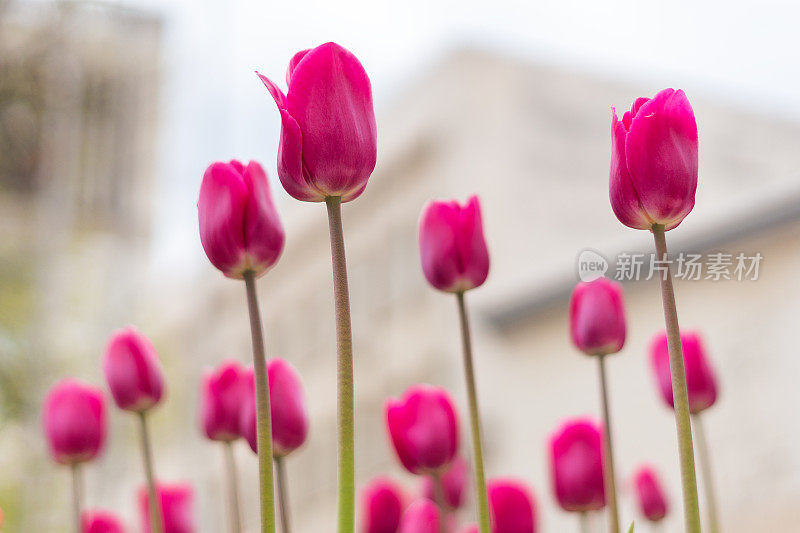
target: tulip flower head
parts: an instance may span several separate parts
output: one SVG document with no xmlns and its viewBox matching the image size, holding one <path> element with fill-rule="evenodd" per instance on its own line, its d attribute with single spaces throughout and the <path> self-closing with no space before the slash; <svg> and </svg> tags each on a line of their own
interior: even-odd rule
<svg viewBox="0 0 800 533">
<path fill-rule="evenodd" d="M 227 277 L 242 280 L 246 272 L 253 272 L 257 278 L 264 274 L 276 263 L 282 252 L 284 243 L 284 231 L 272 198 L 266 173 L 259 163 L 252 161 L 245 167 L 241 162 L 233 160 L 228 163 L 220 162 L 211 163 L 204 174 L 197 203 L 201 243 L 211 263 Z"/>
<path fill-rule="evenodd" d="M 315 48 L 298 52 L 290 61 L 286 77 L 288 89 L 286 94 L 273 82 L 261 74 L 257 73 L 276 103 L 280 113 L 282 123 L 277 166 L 280 180 L 287 192 L 297 200 L 319 202 L 330 196 L 340 196 L 342 202 L 353 200 L 363 192 L 376 163 L 377 147 L 377 136 L 370 81 L 362 65 L 352 53 L 335 43 L 326 43 Z"/>
<path fill-rule="evenodd" d="M 634 479 L 637 501 L 642 515 L 648 520 L 654 522 L 662 520 L 666 515 L 668 511 L 668 502 L 662 485 L 655 471 L 651 468 L 647 466 L 642 466 L 635 474 Z"/>
<path fill-rule="evenodd" d="M 414 501 L 406 510 L 402 516 L 398 533 L 441 533 L 442 530 L 440 525 L 441 517 L 438 507 L 430 500 L 425 498 Z"/>
<path fill-rule="evenodd" d="M 656 224 L 665 225 L 665 231 L 677 227 L 694 206 L 698 174 L 698 141 L 697 128 L 692 108 L 683 90 L 665 89 L 652 98 L 638 98 L 620 121 L 612 108 L 612 150 L 610 176 L 610 199 L 614 213 L 624 225 L 637 229 L 649 229 Z"/>
<path fill-rule="evenodd" d="M 491 512 L 492 522 L 491 533 L 536 533 L 536 511 L 533 496 L 529 489 L 522 483 L 515 480 L 505 479 L 494 479 L 487 482 L 487 490 Z"/>
<path fill-rule="evenodd" d="M 445 389 L 428 385 L 416 385 L 409 388 L 400 399 L 388 399 L 385 408 L 388 431 L 395 450 L 403 466 L 410 472 L 416 474 L 434 474 L 444 472 L 455 457 L 458 450 L 459 440 L 458 420 L 453 402 Z"/>
<path fill-rule="evenodd" d="M 245 370 L 239 362 L 234 360 L 230 360 L 223 363 L 215 370 L 208 370 L 203 375 L 200 394 L 201 402 L 200 423 L 205 435 L 211 440 L 224 441 L 232 441 L 240 438 L 240 421 L 246 387 L 245 378 Z"/>
<path fill-rule="evenodd" d="M 459 508 L 464 504 L 465 495 L 469 480 L 469 468 L 465 459 L 458 455 L 452 462 L 446 472 L 440 476 L 444 495 L 444 502 L 451 511 Z M 422 480 L 422 492 L 423 496 L 433 501 L 436 501 L 436 492 L 434 484 L 434 480 L 432 476 L 424 476 Z"/>
<path fill-rule="evenodd" d="M 573 419 L 565 422 L 552 436 L 550 442 L 551 475 L 554 493 L 559 504 L 564 510 L 572 512 L 581 512 L 598 510 L 604 507 L 606 503 L 603 466 L 603 448 L 601 430 L 594 421 L 587 419 Z"/>
<path fill-rule="evenodd" d="M 157 491 L 164 520 L 163 533 L 195 533 L 196 529 L 193 508 L 193 491 L 191 486 L 187 484 L 158 484 Z M 143 533 L 152 533 L 151 527 L 149 499 L 146 487 L 140 487 L 138 494 L 138 500 Z"/>
<path fill-rule="evenodd" d="M 688 393 L 690 413 L 696 414 L 712 406 L 716 401 L 718 393 L 715 374 L 712 368 L 700 335 L 695 332 L 681 332 L 681 340 Z M 674 408 L 668 346 L 666 332 L 656 334 L 650 345 L 650 363 L 662 398 L 667 405 Z"/>
<path fill-rule="evenodd" d="M 489 271 L 489 257 L 483 231 L 480 203 L 476 196 L 471 196 L 464 206 L 455 201 L 430 201 L 422 211 L 419 230 L 419 240 L 422 268 L 426 278 L 433 287 L 442 291 L 458 293 L 480 286 L 485 282 Z"/>
<path fill-rule="evenodd" d="M 124 533 L 125 530 L 120 519 L 111 512 L 99 511 L 84 511 L 81 516 L 82 529 L 82 533 Z"/>
<path fill-rule="evenodd" d="M 134 327 L 130 326 L 113 332 L 107 344 L 103 360 L 103 370 L 113 398 L 120 409 L 136 412 L 146 411 L 155 406 L 161 400 L 164 390 L 163 374 L 157 353 L 149 340 Z"/>
<path fill-rule="evenodd" d="M 273 445 L 273 456 L 278 457 L 286 456 L 304 444 L 308 433 L 308 413 L 301 378 L 295 369 L 286 361 L 280 358 L 274 358 L 267 362 Z M 243 396 L 243 405 L 240 412 L 240 433 L 248 442 L 252 450 L 257 453 L 256 419 L 254 370 L 251 365 L 245 371 L 245 392 Z"/>
<path fill-rule="evenodd" d="M 405 506 L 405 497 L 402 489 L 389 478 L 379 477 L 372 480 L 361 492 L 361 522 L 360 529 L 361 533 L 397 533 Z"/>
<path fill-rule="evenodd" d="M 623 292 L 619 284 L 606 278 L 602 277 L 592 281 L 578 283 L 573 291 L 570 303 L 570 329 L 573 342 L 577 348 L 589 355 L 606 355 L 620 351 L 624 345 L 626 334 L 626 325 Z"/>
<path fill-rule="evenodd" d="M 48 392 L 43 403 L 43 428 L 51 455 L 56 462 L 67 465 L 72 465 L 92 460 L 101 452 L 105 442 L 107 431 L 107 423 L 105 401 L 101 390 L 74 379 L 68 378 L 57 382 Z"/>
</svg>

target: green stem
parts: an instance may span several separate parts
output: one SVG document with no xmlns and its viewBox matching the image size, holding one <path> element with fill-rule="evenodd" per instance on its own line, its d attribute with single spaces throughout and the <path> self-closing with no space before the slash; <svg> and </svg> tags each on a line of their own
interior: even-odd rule
<svg viewBox="0 0 800 533">
<path fill-rule="evenodd" d="M 579 521 L 580 533 L 589 533 L 590 529 L 588 512 L 583 511 L 580 512 Z"/>
<path fill-rule="evenodd" d="M 73 516 L 75 531 L 75 533 L 81 533 L 82 531 L 81 513 L 82 507 L 82 494 L 81 471 L 81 467 L 79 463 L 75 463 L 71 465 L 73 501 Z"/>
<path fill-rule="evenodd" d="M 272 465 L 272 438 L 269 387 L 266 369 L 266 363 L 264 342 L 260 312 L 256 294 L 255 275 L 253 271 L 246 271 L 244 275 L 249 313 L 253 352 L 255 386 L 257 441 L 259 472 L 261 526 L 262 533 L 275 533 L 274 493 Z"/>
<path fill-rule="evenodd" d="M 328 215 L 332 261 L 335 316 L 337 343 L 337 390 L 338 399 L 337 412 L 338 438 L 338 533 L 353 533 L 355 528 L 354 433 L 354 385 L 351 322 L 345 251 L 341 213 L 341 197 L 326 197 L 326 203 Z"/>
<path fill-rule="evenodd" d="M 226 467 L 228 479 L 229 501 L 229 508 L 231 527 L 232 533 L 241 533 L 241 519 L 240 502 L 238 480 L 233 444 L 230 440 L 223 443 Z"/>
<path fill-rule="evenodd" d="M 611 422 L 608 395 L 608 388 L 605 362 L 606 354 L 598 354 L 598 360 L 599 376 L 601 387 L 601 393 L 604 428 L 604 440 L 605 452 L 604 471 L 606 493 L 609 509 L 610 532 L 614 533 L 619 533 L 620 528 L 617 498 L 616 483 L 612 441 Z"/>
<path fill-rule="evenodd" d="M 440 473 L 436 473 L 431 476 L 433 481 L 434 495 L 434 499 L 440 511 L 440 533 L 445 533 L 450 509 L 447 503 L 443 484 Z"/>
<path fill-rule="evenodd" d="M 701 469 L 704 491 L 709 533 L 718 533 L 719 530 L 717 514 L 717 504 L 712 473 L 713 470 L 705 431 L 700 414 L 693 414 L 692 418 L 697 439 L 697 443 L 699 459 L 699 465 Z"/>
<path fill-rule="evenodd" d="M 152 449 L 148 428 L 146 411 L 139 411 L 138 416 L 140 423 L 140 433 L 144 467 L 148 491 L 149 506 L 151 527 L 152 533 L 163 533 L 163 524 L 164 524 L 160 502 L 157 492 L 154 471 Z"/>
<path fill-rule="evenodd" d="M 464 292 L 456 292 L 461 329 L 463 352 L 463 359 L 468 399 L 474 461 L 475 484 L 477 493 L 478 509 L 478 523 L 480 533 L 490 533 L 489 515 L 483 456 L 481 428 L 474 371 L 470 329 L 465 300 Z"/>
<path fill-rule="evenodd" d="M 291 528 L 288 495 L 288 480 L 286 475 L 284 457 L 276 456 L 274 460 L 276 469 L 279 505 L 279 509 L 282 528 L 282 533 L 291 533 Z"/>
<path fill-rule="evenodd" d="M 679 448 L 680 468 L 683 493 L 683 503 L 686 533 L 699 533 L 701 530 L 691 426 L 689 414 L 687 387 L 683 355 L 671 271 L 669 267 L 664 225 L 655 224 L 652 228 L 657 256 L 666 266 L 666 270 L 661 277 L 661 288 L 668 344 L 675 415 Z"/>
</svg>

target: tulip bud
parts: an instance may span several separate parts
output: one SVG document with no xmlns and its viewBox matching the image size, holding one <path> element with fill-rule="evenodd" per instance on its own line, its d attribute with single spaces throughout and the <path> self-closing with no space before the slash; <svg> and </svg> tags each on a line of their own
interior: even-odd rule
<svg viewBox="0 0 800 533">
<path fill-rule="evenodd" d="M 602 277 L 593 281 L 578 283 L 573 291 L 570 303 L 570 329 L 573 342 L 577 348 L 589 355 L 606 355 L 620 351 L 624 345 L 626 333 L 626 325 L 623 294 L 621 286 L 617 283 Z"/>
<path fill-rule="evenodd" d="M 210 165 L 204 174 L 197 203 L 201 243 L 211 263 L 228 278 L 243 279 L 244 273 L 250 271 L 258 277 L 264 274 L 277 262 L 284 246 L 284 231 L 272 198 L 266 173 L 258 162 L 252 161 L 246 166 L 233 159 L 230 163 L 216 162 Z"/>
<path fill-rule="evenodd" d="M 100 453 L 105 442 L 107 431 L 105 401 L 101 390 L 75 379 L 67 378 L 56 383 L 45 396 L 43 408 L 43 424 L 45 436 L 53 459 L 60 464 L 72 465 L 92 460 Z"/>
<path fill-rule="evenodd" d="M 82 528 L 82 533 L 124 533 L 125 530 L 120 520 L 113 513 L 102 511 L 84 511 L 81 516 Z"/>
<path fill-rule="evenodd" d="M 193 508 L 193 491 L 191 486 L 187 484 L 158 484 L 156 490 L 160 502 L 163 519 L 163 533 L 195 533 L 196 529 Z M 138 494 L 139 508 L 143 532 L 152 533 L 150 516 L 149 495 L 146 487 L 140 487 Z"/>
<path fill-rule="evenodd" d="M 661 484 L 655 471 L 651 468 L 646 466 L 641 468 L 635 473 L 634 480 L 637 499 L 641 513 L 649 520 L 655 522 L 659 521 L 665 517 L 668 511 L 668 505 L 666 497 Z"/>
<path fill-rule="evenodd" d="M 461 456 L 457 456 L 450 465 L 447 471 L 440 476 L 444 496 L 444 500 L 449 509 L 454 510 L 459 508 L 463 505 L 468 481 L 468 465 L 465 459 Z M 433 476 L 424 476 L 422 480 L 422 491 L 423 496 L 433 501 L 436 501 L 436 490 Z"/>
<path fill-rule="evenodd" d="M 403 514 L 398 533 L 441 533 L 440 524 L 441 517 L 438 507 L 431 501 L 427 499 L 421 499 L 412 503 Z"/>
<path fill-rule="evenodd" d="M 678 226 L 694 207 L 698 173 L 698 143 L 697 128 L 692 107 L 682 90 L 665 89 L 651 99 L 637 98 L 630 111 L 624 114 L 622 120 L 618 120 L 616 110 L 612 110 L 612 150 L 610 176 L 610 199 L 614 213 L 624 225 L 637 229 L 649 229 L 655 224 L 662 224 L 667 231 Z"/>
<path fill-rule="evenodd" d="M 699 334 L 695 332 L 682 332 L 681 341 L 688 394 L 690 412 L 696 414 L 712 406 L 716 401 L 718 393 L 715 374 L 706 355 L 703 343 Z M 651 367 L 656 379 L 662 398 L 667 405 L 674 407 L 668 345 L 666 333 L 662 332 L 656 335 L 651 343 L 650 350 L 650 356 Z"/>
<path fill-rule="evenodd" d="M 163 375 L 158 356 L 151 342 L 134 327 L 130 326 L 113 332 L 107 344 L 103 361 L 103 370 L 113 398 L 120 409 L 138 412 L 146 411 L 154 406 L 161 400 L 164 389 Z"/>
<path fill-rule="evenodd" d="M 405 498 L 403 491 L 398 485 L 388 478 L 379 477 L 372 480 L 361 492 L 361 523 L 360 532 L 365 533 L 397 533 L 405 506 L 404 502 Z"/>
<path fill-rule="evenodd" d="M 257 73 L 275 101 L 280 113 L 282 122 L 277 168 L 281 182 L 288 193 L 296 199 L 306 201 L 322 201 L 329 196 L 340 196 L 342 202 L 353 200 L 363 192 L 376 163 L 377 137 L 370 81 L 362 65 L 354 55 L 335 43 L 327 43 L 312 49 L 299 52 L 291 59 L 287 73 L 288 90 L 285 95 L 277 85 L 261 74 Z"/>
<path fill-rule="evenodd" d="M 430 201 L 422 211 L 419 232 L 419 240 L 423 273 L 430 284 L 441 291 L 450 292 L 462 292 L 482 285 L 488 276 L 489 268 L 489 256 L 483 232 L 480 204 L 477 196 L 471 196 L 464 207 L 455 201 Z"/>
<path fill-rule="evenodd" d="M 606 502 L 604 482 L 602 440 L 601 431 L 598 425 L 588 419 L 576 419 L 565 422 L 553 435 L 550 442 L 551 460 L 551 474 L 554 493 L 559 504 L 565 511 L 580 512 L 598 510 L 604 507 Z"/>
<path fill-rule="evenodd" d="M 291 453 L 305 442 L 308 432 L 308 414 L 301 379 L 296 370 L 286 360 L 274 358 L 267 362 L 267 371 L 269 387 L 273 448 L 273 456 L 282 457 Z M 252 450 L 257 453 L 256 417 L 254 372 L 251 365 L 245 371 L 245 393 L 243 397 L 244 402 L 240 416 L 240 433 L 248 442 Z"/>
<path fill-rule="evenodd" d="M 416 385 L 407 389 L 402 398 L 387 400 L 385 409 L 388 431 L 398 457 L 405 468 L 413 474 L 431 474 L 443 472 L 454 459 L 458 450 L 459 436 L 457 416 L 453 402 L 445 389 L 428 385 Z"/>
<path fill-rule="evenodd" d="M 201 426 L 208 439 L 220 441 L 232 441 L 240 438 L 240 419 L 245 393 L 245 370 L 238 361 L 231 360 L 223 363 L 214 371 L 206 371 L 203 376 L 200 397 L 202 403 L 200 417 Z"/>
<path fill-rule="evenodd" d="M 505 479 L 495 479 L 486 484 L 492 519 L 492 533 L 536 533 L 536 516 L 534 500 L 532 494 L 525 485 L 517 481 Z"/>
</svg>

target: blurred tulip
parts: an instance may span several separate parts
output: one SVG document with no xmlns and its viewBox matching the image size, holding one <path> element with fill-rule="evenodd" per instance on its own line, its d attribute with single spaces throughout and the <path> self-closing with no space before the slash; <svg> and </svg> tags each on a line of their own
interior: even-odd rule
<svg viewBox="0 0 800 533">
<path fill-rule="evenodd" d="M 193 513 L 193 491 L 191 486 L 187 484 L 158 484 L 157 489 L 164 521 L 163 533 L 194 533 L 196 529 Z M 150 518 L 150 509 L 147 489 L 143 486 L 138 493 L 138 499 L 143 533 L 152 533 Z"/>
<path fill-rule="evenodd" d="M 280 358 L 273 358 L 267 362 L 267 370 L 269 385 L 273 446 L 273 457 L 284 457 L 304 444 L 308 433 L 308 413 L 301 378 L 295 369 L 286 361 Z M 240 415 L 240 430 L 242 435 L 248 442 L 253 451 L 257 453 L 256 429 L 256 412 L 254 386 L 254 373 L 252 366 L 245 369 L 245 392 L 243 396 L 244 403 Z"/>
<path fill-rule="evenodd" d="M 469 467 L 465 459 L 458 455 L 452 462 L 447 470 L 440 476 L 443 492 L 444 502 L 451 511 L 460 508 L 463 504 L 468 483 L 469 471 Z M 433 476 L 428 475 L 423 477 L 422 482 L 422 488 L 421 492 L 424 497 L 436 502 L 436 489 Z"/>
<path fill-rule="evenodd" d="M 103 361 L 103 370 L 113 398 L 120 409 L 138 412 L 146 411 L 154 406 L 161 400 L 164 389 L 163 374 L 157 353 L 149 340 L 134 327 L 130 326 L 112 333 L 107 344 Z"/>
<path fill-rule="evenodd" d="M 361 523 L 360 532 L 365 533 L 397 533 L 405 506 L 405 497 L 401 488 L 389 478 L 379 477 L 372 480 L 361 492 Z"/>
<path fill-rule="evenodd" d="M 245 394 L 245 370 L 239 362 L 234 360 L 230 360 L 222 363 L 217 369 L 204 372 L 200 394 L 202 404 L 200 415 L 202 429 L 207 437 L 212 440 L 225 441 L 233 441 L 240 437 L 240 420 Z"/>
<path fill-rule="evenodd" d="M 655 224 L 664 225 L 666 230 L 677 227 L 694 206 L 698 174 L 698 143 L 697 128 L 692 107 L 682 90 L 665 89 L 652 98 L 638 98 L 629 111 L 618 121 L 616 110 L 612 110 L 612 150 L 610 176 L 610 200 L 615 214 L 624 225 L 637 229 L 649 229 Z"/>
<path fill-rule="evenodd" d="M 655 522 L 659 521 L 665 517 L 668 511 L 668 505 L 665 493 L 656 472 L 650 467 L 645 466 L 639 468 L 635 474 L 634 479 L 637 501 L 642 515 L 651 521 Z"/>
<path fill-rule="evenodd" d="M 482 285 L 488 276 L 489 268 L 489 256 L 483 232 L 480 204 L 477 196 L 471 196 L 464 207 L 455 201 L 430 201 L 423 210 L 420 223 L 419 235 L 422 269 L 429 283 L 437 289 L 447 292 L 462 292 Z"/>
<path fill-rule="evenodd" d="M 534 501 L 532 494 L 526 486 L 518 481 L 507 479 L 493 479 L 486 484 L 489 498 L 492 520 L 492 533 L 536 533 L 536 513 Z"/>
<path fill-rule="evenodd" d="M 258 162 L 252 161 L 245 167 L 241 162 L 233 160 L 228 163 L 220 162 L 211 163 L 204 174 L 197 203 L 201 243 L 211 263 L 228 278 L 243 279 L 245 271 L 251 271 L 259 278 L 276 263 L 282 251 L 284 243 L 284 231 L 272 198 L 266 173 Z"/>
<path fill-rule="evenodd" d="M 385 409 L 388 431 L 398 457 L 405 468 L 413 474 L 430 474 L 443 472 L 453 460 L 458 450 L 459 439 L 458 422 L 453 402 L 445 389 L 428 385 L 416 385 L 407 389 L 402 398 L 387 400 Z"/>
<path fill-rule="evenodd" d="M 590 419 L 573 419 L 565 422 L 552 436 L 550 441 L 551 461 L 551 475 L 554 493 L 559 504 L 565 511 L 580 512 L 598 510 L 604 507 L 606 503 L 603 467 L 602 437 L 600 428 Z"/>
<path fill-rule="evenodd" d="M 124 533 L 125 530 L 120 519 L 110 512 L 97 510 L 99 511 L 84 511 L 82 514 L 82 533 Z"/>
<path fill-rule="evenodd" d="M 420 499 L 412 503 L 405 511 L 402 516 L 398 533 L 441 533 L 441 517 L 438 507 L 431 501 L 427 499 Z"/>
<path fill-rule="evenodd" d="M 681 332 L 681 340 L 688 393 L 690 413 L 696 414 L 712 406 L 715 402 L 718 394 L 715 374 L 711 367 L 700 335 L 695 332 Z M 667 338 L 666 333 L 662 332 L 655 336 L 650 345 L 650 361 L 662 398 L 667 405 L 674 407 Z"/>
<path fill-rule="evenodd" d="M 277 167 L 281 182 L 288 193 L 296 199 L 306 201 L 322 201 L 328 196 L 340 196 L 343 203 L 354 199 L 362 193 L 375 166 L 377 149 L 377 137 L 370 81 L 362 65 L 354 55 L 335 43 L 327 43 L 315 48 L 298 52 L 291 60 L 286 75 L 288 90 L 285 95 L 277 85 L 261 74 L 257 73 L 275 101 L 280 112 L 282 124 Z"/>
<path fill-rule="evenodd" d="M 570 303 L 570 329 L 573 342 L 577 348 L 589 355 L 603 355 L 615 353 L 621 350 L 624 344 L 626 335 L 626 325 L 623 292 L 619 284 L 606 278 L 599 278 L 593 281 L 578 283 L 573 291 Z"/>
<path fill-rule="evenodd" d="M 461 531 L 461 533 L 479 533 L 479 528 L 477 524 L 472 524 L 465 526 Z"/>
<path fill-rule="evenodd" d="M 43 408 L 43 425 L 50 452 L 55 461 L 61 464 L 71 465 L 92 460 L 100 453 L 105 442 L 107 431 L 105 401 L 101 390 L 75 379 L 67 378 L 56 383 L 45 396 Z"/>
</svg>

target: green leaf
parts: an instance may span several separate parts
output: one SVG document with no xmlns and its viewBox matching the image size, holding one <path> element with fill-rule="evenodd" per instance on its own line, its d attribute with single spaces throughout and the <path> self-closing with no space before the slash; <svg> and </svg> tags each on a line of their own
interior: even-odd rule
<svg viewBox="0 0 800 533">
<path fill-rule="evenodd" d="M 634 531 L 634 522 L 632 522 L 629 527 L 627 533 L 633 533 Z"/>
</svg>

